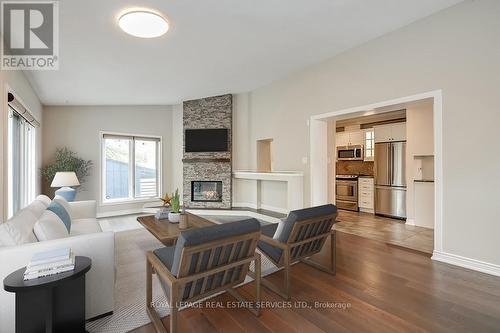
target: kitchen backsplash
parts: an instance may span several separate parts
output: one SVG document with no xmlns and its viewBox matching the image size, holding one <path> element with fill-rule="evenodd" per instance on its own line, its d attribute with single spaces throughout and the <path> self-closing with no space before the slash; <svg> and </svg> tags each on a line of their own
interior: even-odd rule
<svg viewBox="0 0 500 333">
<path fill-rule="evenodd" d="M 374 162 L 356 161 L 336 161 L 336 175 L 350 175 L 352 174 L 357 175 L 363 175 L 374 176 Z"/>
</svg>

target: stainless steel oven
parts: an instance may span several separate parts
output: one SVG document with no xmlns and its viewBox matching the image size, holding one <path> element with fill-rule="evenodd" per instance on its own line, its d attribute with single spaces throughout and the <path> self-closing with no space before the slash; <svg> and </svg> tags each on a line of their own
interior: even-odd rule
<svg viewBox="0 0 500 333">
<path fill-rule="evenodd" d="M 336 178 L 335 190 L 336 194 L 336 204 L 338 208 L 343 209 L 358 211 L 358 176 L 350 175 L 337 175 Z"/>
<path fill-rule="evenodd" d="M 364 152 L 363 145 L 355 145 L 353 146 L 341 146 L 337 147 L 337 160 L 341 160 L 339 161 L 346 160 L 363 160 L 364 158 Z"/>
</svg>

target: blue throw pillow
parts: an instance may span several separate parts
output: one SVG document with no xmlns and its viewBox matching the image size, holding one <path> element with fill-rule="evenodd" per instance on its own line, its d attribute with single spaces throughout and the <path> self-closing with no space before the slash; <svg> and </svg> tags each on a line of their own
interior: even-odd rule
<svg viewBox="0 0 500 333">
<path fill-rule="evenodd" d="M 56 214 L 62 221 L 67 229 L 69 234 L 70 231 L 71 225 L 71 218 L 69 214 L 66 210 L 60 203 L 54 201 L 53 200 L 47 208 L 47 210 L 49 210 Z"/>
</svg>

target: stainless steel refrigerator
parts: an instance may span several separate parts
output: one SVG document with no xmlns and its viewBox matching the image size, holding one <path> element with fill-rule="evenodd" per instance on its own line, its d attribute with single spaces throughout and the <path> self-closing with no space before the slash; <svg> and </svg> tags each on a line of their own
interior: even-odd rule
<svg viewBox="0 0 500 333">
<path fill-rule="evenodd" d="M 375 143 L 375 213 L 378 214 L 402 219 L 406 219 L 406 142 L 390 142 L 386 143 Z"/>
</svg>

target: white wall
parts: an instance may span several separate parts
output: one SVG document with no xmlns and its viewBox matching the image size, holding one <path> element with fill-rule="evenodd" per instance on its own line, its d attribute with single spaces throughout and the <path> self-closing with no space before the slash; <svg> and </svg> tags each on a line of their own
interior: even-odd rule
<svg viewBox="0 0 500 333">
<path fill-rule="evenodd" d="M 0 104 L 0 135 L 2 142 L 0 149 L 0 176 L 0 223 L 6 219 L 7 215 L 7 161 L 7 121 L 8 117 L 7 98 L 7 91 L 14 92 L 17 97 L 21 100 L 24 105 L 42 125 L 42 106 L 36 94 L 22 71 L 0 71 L 0 87 L 1 91 Z M 41 160 L 42 128 L 38 128 L 36 138 L 37 144 L 36 155 L 37 183 L 36 194 L 40 193 L 41 187 L 39 169 L 41 165 Z"/>
<path fill-rule="evenodd" d="M 443 252 L 500 265 L 500 224 L 498 220 L 500 210 L 496 189 L 500 187 L 500 177 L 497 177 L 500 164 L 500 154 L 491 154 L 491 143 L 498 142 L 497 134 L 500 121 L 500 44 L 498 38 L 500 31 L 500 0 L 467 1 L 351 50 L 329 60 L 287 78 L 238 97 L 249 99 L 249 142 L 268 137 L 273 137 L 274 165 L 277 170 L 302 170 L 305 174 L 305 204 L 309 205 L 309 192 L 310 182 L 309 167 L 301 162 L 302 157 L 309 154 L 309 129 L 305 121 L 312 115 L 319 114 L 442 89 L 443 96 Z M 235 164 L 247 168 L 255 168 L 255 145 L 249 145 L 246 161 L 237 154 Z M 476 158 L 466 158 L 466 152 L 474 151 Z M 479 173 L 485 177 L 473 177 Z M 235 133 L 241 129 L 237 125 Z"/>
<path fill-rule="evenodd" d="M 173 118 L 178 116 L 178 110 L 172 112 L 172 106 L 54 106 L 44 107 L 43 116 L 44 125 L 43 130 L 43 165 L 52 161 L 56 148 L 66 147 L 77 153 L 79 157 L 93 161 L 91 176 L 86 180 L 83 189 L 77 193 L 77 200 L 95 199 L 99 202 L 100 196 L 99 180 L 100 150 L 100 131 L 107 131 L 132 134 L 162 136 L 162 169 L 163 192 L 173 192 L 173 177 L 179 178 L 175 168 L 178 162 L 172 155 L 172 144 L 174 139 L 178 140 L 178 128 L 173 126 Z M 116 211 L 126 211 L 139 209 L 144 203 L 122 204 L 101 206 L 97 209 L 100 214 Z"/>
<path fill-rule="evenodd" d="M 406 164 L 407 186 L 407 216 L 409 224 L 414 224 L 415 216 L 415 209 L 414 205 L 415 199 L 415 171 L 417 164 L 421 164 L 421 160 L 416 160 L 414 156 L 434 155 L 434 146 L 433 107 L 433 102 L 431 101 L 409 106 L 406 110 L 406 131 L 407 141 Z"/>
<path fill-rule="evenodd" d="M 183 154 L 183 104 L 178 104 L 173 106 L 172 107 L 172 119 L 171 142 L 172 150 L 171 155 L 172 156 L 168 157 L 169 162 L 169 166 L 171 169 L 172 179 L 171 191 L 179 188 L 179 193 L 183 194 L 183 166 L 182 162 Z M 182 201 L 182 194 L 181 196 L 180 196 Z"/>
</svg>

